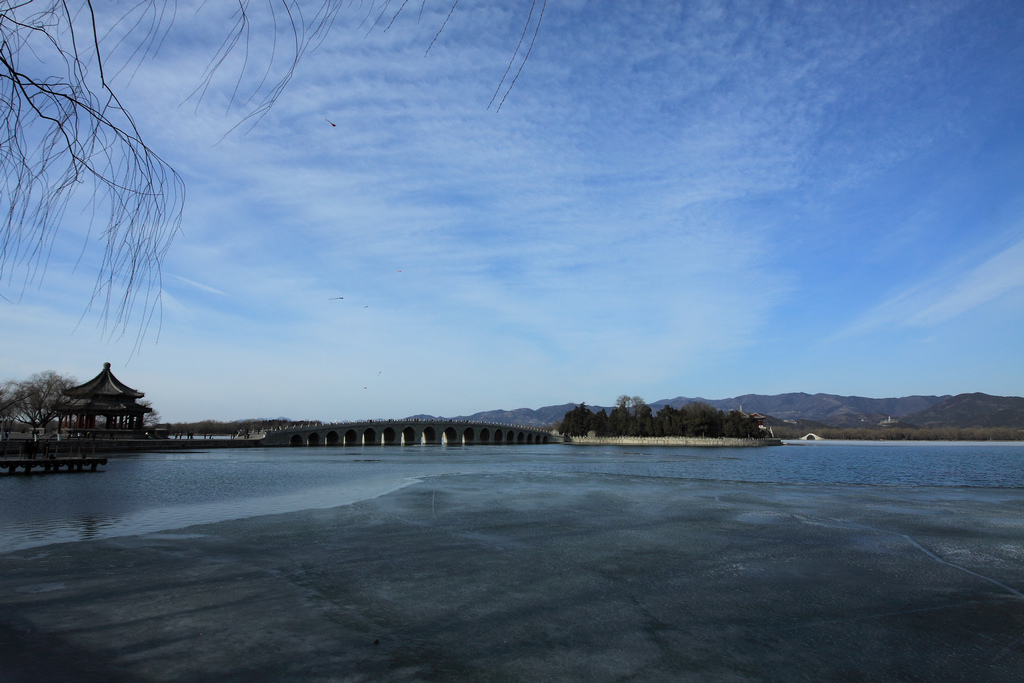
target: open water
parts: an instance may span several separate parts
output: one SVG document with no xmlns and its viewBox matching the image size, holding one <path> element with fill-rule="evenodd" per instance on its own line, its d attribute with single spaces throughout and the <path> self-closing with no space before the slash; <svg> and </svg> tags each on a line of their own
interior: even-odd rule
<svg viewBox="0 0 1024 683">
<path fill-rule="evenodd" d="M 780 447 L 729 449 L 619 446 L 581 447 L 564 445 L 526 446 L 311 448 L 250 449 L 138 454 L 113 457 L 102 473 L 0 476 L 0 553 L 51 544 L 182 529 L 191 525 L 318 508 L 330 508 L 380 496 L 432 476 L 452 474 L 581 473 L 698 481 L 850 487 L 912 487 L 935 490 L 935 496 L 968 495 L 977 488 L 1024 488 L 1024 443 L 890 442 L 799 442 Z"/>
</svg>

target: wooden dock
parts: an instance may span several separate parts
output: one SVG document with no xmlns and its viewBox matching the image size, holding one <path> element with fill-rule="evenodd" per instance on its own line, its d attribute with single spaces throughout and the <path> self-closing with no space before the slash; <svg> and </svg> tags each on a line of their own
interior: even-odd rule
<svg viewBox="0 0 1024 683">
<path fill-rule="evenodd" d="M 97 471 L 97 465 L 107 465 L 107 458 L 83 457 L 63 457 L 59 458 L 34 458 L 0 459 L 0 470 L 6 469 L 9 476 L 18 472 L 19 468 L 23 470 L 23 474 L 31 474 L 35 468 L 41 469 L 40 474 L 60 472 L 62 467 L 68 472 Z"/>
</svg>

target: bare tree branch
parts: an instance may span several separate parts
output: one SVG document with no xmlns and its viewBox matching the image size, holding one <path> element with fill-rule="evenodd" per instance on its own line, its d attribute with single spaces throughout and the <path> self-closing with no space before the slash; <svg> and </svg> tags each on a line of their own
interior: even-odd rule
<svg viewBox="0 0 1024 683">
<path fill-rule="evenodd" d="M 86 0 L 75 13 L 61 0 L 32 1 L 0 4 L 0 106 L 6 114 L 0 132 L 0 279 L 12 284 L 15 270 L 25 268 L 24 288 L 41 280 L 72 196 L 86 197 L 85 205 L 100 218 L 101 238 L 105 245 L 91 297 L 109 331 L 123 330 L 134 314 L 143 315 L 143 327 L 159 304 L 160 264 L 179 225 L 185 189 L 179 176 L 143 141 L 134 122 L 106 80 L 92 3 Z M 77 39 L 81 28 L 91 39 L 84 44 Z"/>
<path fill-rule="evenodd" d="M 16 392 L 19 400 L 13 407 L 17 419 L 33 428 L 45 428 L 69 402 L 66 391 L 76 385 L 77 381 L 72 377 L 59 374 L 53 371 L 40 372 L 17 384 Z"/>
</svg>

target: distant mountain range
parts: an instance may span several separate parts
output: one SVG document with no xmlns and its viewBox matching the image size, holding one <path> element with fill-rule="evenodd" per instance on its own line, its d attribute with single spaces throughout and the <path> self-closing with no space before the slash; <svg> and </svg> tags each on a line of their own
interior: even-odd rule
<svg viewBox="0 0 1024 683">
<path fill-rule="evenodd" d="M 806 420 L 837 427 L 859 427 L 873 425 L 889 417 L 900 418 L 929 408 L 942 402 L 949 396 L 917 396 L 878 399 L 821 394 L 808 394 L 800 392 L 775 395 L 762 395 L 750 394 L 728 399 L 714 400 L 681 397 L 650 403 L 653 410 L 659 409 L 664 405 L 680 406 L 696 401 L 705 402 L 723 411 L 742 410 L 749 413 L 756 412 L 782 420 Z"/>
<path fill-rule="evenodd" d="M 543 407 L 535 410 L 526 408 L 514 410 L 496 410 L 480 412 L 467 416 L 454 416 L 450 419 L 467 420 L 474 420 L 488 422 L 515 424 L 526 426 L 546 426 L 560 422 L 566 413 L 574 408 L 578 404 L 569 403 L 565 404 Z M 423 419 L 435 419 L 435 416 L 423 414 L 408 417 Z"/>
<path fill-rule="evenodd" d="M 961 394 L 954 396 L 914 396 L 881 399 L 825 394 L 808 394 L 800 392 L 775 395 L 750 394 L 728 399 L 712 399 L 680 397 L 659 400 L 649 403 L 655 413 L 667 404 L 677 408 L 699 400 L 723 411 L 740 410 L 760 413 L 780 421 L 814 422 L 834 427 L 870 427 L 888 419 L 908 425 L 935 428 L 999 427 L 1024 429 L 1024 398 L 993 396 L 981 393 Z M 547 426 L 558 422 L 577 404 L 567 403 L 538 409 L 496 410 L 481 412 L 466 416 L 453 416 L 452 419 L 460 419 L 519 424 L 526 426 Z M 417 415 L 412 417 L 431 419 L 436 416 Z M 602 406 L 588 406 L 593 410 L 600 410 Z"/>
<path fill-rule="evenodd" d="M 928 408 L 901 418 L 905 422 L 923 427 L 947 427 L 951 426 L 994 427 L 1024 429 L 1024 397 L 1001 397 L 978 393 L 952 396 Z"/>
</svg>

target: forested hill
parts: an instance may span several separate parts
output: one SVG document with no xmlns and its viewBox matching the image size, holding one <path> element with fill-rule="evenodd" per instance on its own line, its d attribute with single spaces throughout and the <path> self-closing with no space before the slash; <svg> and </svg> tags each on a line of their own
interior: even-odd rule
<svg viewBox="0 0 1024 683">
<path fill-rule="evenodd" d="M 873 426 L 890 417 L 908 424 L 926 427 L 1003 427 L 1024 428 L 1024 398 L 991 396 L 978 393 L 953 396 L 913 396 L 880 399 L 826 394 L 809 394 L 800 392 L 775 395 L 750 394 L 726 399 L 711 399 L 679 397 L 648 403 L 655 413 L 667 404 L 677 408 L 693 402 L 703 402 L 726 412 L 742 408 L 746 413 L 757 412 L 782 420 L 807 420 L 837 427 Z M 452 418 L 538 426 L 557 424 L 576 404 L 568 403 L 536 409 L 493 410 Z M 609 413 L 612 407 L 588 406 L 595 412 L 604 408 Z M 432 418 L 429 414 L 411 417 Z"/>
<path fill-rule="evenodd" d="M 972 393 L 952 396 L 924 410 L 903 417 L 901 421 L 918 426 L 934 428 L 945 427 L 960 427 L 1007 428 L 1024 429 L 1024 398 L 993 396 L 981 393 Z"/>
</svg>

